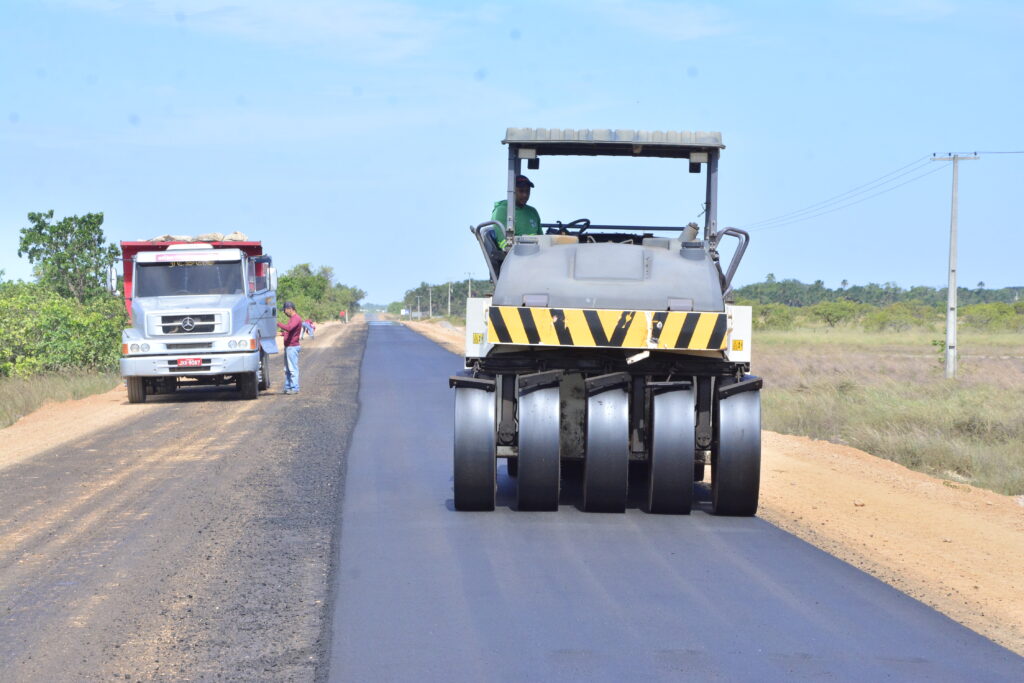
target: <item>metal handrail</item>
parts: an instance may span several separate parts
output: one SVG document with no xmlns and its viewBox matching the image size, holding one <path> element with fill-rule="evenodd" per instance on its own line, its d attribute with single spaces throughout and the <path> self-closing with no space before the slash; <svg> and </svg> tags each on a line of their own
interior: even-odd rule
<svg viewBox="0 0 1024 683">
<path fill-rule="evenodd" d="M 722 236 L 731 236 L 735 237 L 739 240 L 739 244 L 733 255 L 728 268 L 724 276 L 724 293 L 728 294 L 731 289 L 731 282 L 733 277 L 744 254 L 750 239 L 749 233 L 741 229 L 732 227 L 728 227 L 716 233 L 714 242 L 716 246 Z"/>
</svg>

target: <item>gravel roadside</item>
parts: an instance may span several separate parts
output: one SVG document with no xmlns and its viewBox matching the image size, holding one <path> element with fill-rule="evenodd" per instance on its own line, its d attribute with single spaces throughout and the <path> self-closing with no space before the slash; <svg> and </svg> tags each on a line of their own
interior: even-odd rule
<svg viewBox="0 0 1024 683">
<path fill-rule="evenodd" d="M 36 416 L 28 422 L 47 447 L 34 450 L 25 446 L 26 435 L 12 426 L 21 445 L 15 456 L 0 455 L 0 680 L 93 680 L 114 678 L 156 680 L 316 680 L 329 640 L 330 575 L 343 485 L 344 456 L 357 415 L 358 375 L 367 332 L 365 322 L 322 327 L 302 352 L 302 394 L 282 395 L 280 359 L 273 359 L 273 389 L 255 401 L 238 401 L 232 391 L 184 391 L 135 406 L 103 396 L 63 407 L 56 425 Z M 120 415 L 117 423 L 84 430 L 79 417 L 110 402 Z M 67 424 L 76 438 L 51 438 Z"/>
</svg>

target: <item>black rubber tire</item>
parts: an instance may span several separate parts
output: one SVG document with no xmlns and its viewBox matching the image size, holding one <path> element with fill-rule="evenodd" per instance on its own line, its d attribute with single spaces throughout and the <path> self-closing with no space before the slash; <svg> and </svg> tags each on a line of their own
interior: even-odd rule
<svg viewBox="0 0 1024 683">
<path fill-rule="evenodd" d="M 714 514 L 726 516 L 752 516 L 757 512 L 759 493 L 761 446 L 761 415 L 759 391 L 747 391 L 715 402 L 714 417 L 714 440 L 712 454 L 712 510 Z"/>
<path fill-rule="evenodd" d="M 146 388 L 144 378 L 140 377 L 126 377 L 128 399 L 130 403 L 144 403 L 146 400 Z"/>
<path fill-rule="evenodd" d="M 558 385 L 535 390 L 519 396 L 518 403 L 519 446 L 517 472 L 517 505 L 519 510 L 550 511 L 558 509 L 561 483 L 559 442 L 560 438 L 560 394 Z"/>
<path fill-rule="evenodd" d="M 495 393 L 484 390 L 459 386 L 455 390 L 454 461 L 453 495 L 456 511 L 489 511 L 495 508 L 496 485 L 495 412 Z"/>
<path fill-rule="evenodd" d="M 506 461 L 507 472 L 508 476 L 515 478 L 518 474 L 518 458 L 507 458 Z"/>
<path fill-rule="evenodd" d="M 237 383 L 241 400 L 250 400 L 257 399 L 259 395 L 257 373 L 243 373 L 238 376 Z"/>
<path fill-rule="evenodd" d="M 702 462 L 694 462 L 694 481 L 699 482 L 704 481 L 705 475 L 705 464 Z"/>
<path fill-rule="evenodd" d="M 269 364 L 269 356 L 261 350 L 260 355 L 260 361 L 259 382 L 258 387 L 259 391 L 266 391 L 270 389 L 271 385 L 271 380 Z"/>
<path fill-rule="evenodd" d="M 629 402 L 627 392 L 622 388 L 613 388 L 588 397 L 586 413 L 586 437 L 583 479 L 583 510 L 590 512 L 625 512 L 628 495 L 629 444 Z"/>
<path fill-rule="evenodd" d="M 693 496 L 694 455 L 696 444 L 696 413 L 695 392 L 691 388 L 660 392 L 653 397 L 651 412 L 652 432 L 648 473 L 648 492 L 646 510 L 651 513 L 668 514 L 690 514 Z"/>
</svg>

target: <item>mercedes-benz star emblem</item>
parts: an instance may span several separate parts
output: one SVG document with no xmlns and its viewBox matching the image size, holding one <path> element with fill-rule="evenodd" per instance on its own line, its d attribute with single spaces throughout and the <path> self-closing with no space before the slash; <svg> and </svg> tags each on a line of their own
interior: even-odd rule
<svg viewBox="0 0 1024 683">
<path fill-rule="evenodd" d="M 186 332 L 190 332 L 194 329 L 196 324 L 194 319 L 190 316 L 186 316 L 181 320 L 180 325 L 182 330 Z"/>
</svg>

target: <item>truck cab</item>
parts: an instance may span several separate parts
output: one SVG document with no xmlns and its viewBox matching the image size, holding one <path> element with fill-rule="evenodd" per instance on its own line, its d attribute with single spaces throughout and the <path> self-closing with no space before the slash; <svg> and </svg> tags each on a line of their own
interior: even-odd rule
<svg viewBox="0 0 1024 683">
<path fill-rule="evenodd" d="M 180 386 L 204 384 L 236 384 L 243 399 L 254 399 L 270 386 L 268 355 L 276 353 L 276 273 L 260 242 L 244 240 L 159 240 L 122 242 L 125 303 L 132 325 L 123 331 L 120 373 L 126 380 L 130 403 L 144 402 L 147 395 L 175 392 Z"/>
</svg>

